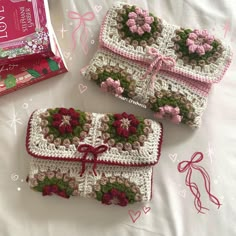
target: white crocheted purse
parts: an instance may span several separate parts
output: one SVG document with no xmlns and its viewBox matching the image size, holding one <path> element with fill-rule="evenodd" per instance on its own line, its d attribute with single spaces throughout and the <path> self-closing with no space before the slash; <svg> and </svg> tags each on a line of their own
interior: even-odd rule
<svg viewBox="0 0 236 236">
<path fill-rule="evenodd" d="M 202 113 L 206 106 L 208 94 L 212 84 L 220 81 L 227 69 L 232 59 L 232 54 L 229 46 L 217 39 L 205 30 L 197 30 L 185 29 L 177 26 L 171 25 L 155 16 L 147 11 L 135 6 L 131 6 L 123 3 L 117 3 L 108 11 L 103 22 L 100 33 L 100 48 L 87 68 L 83 72 L 86 77 L 93 80 L 100 86 L 103 91 L 111 92 L 124 100 L 128 100 L 133 103 L 138 103 L 153 110 L 156 118 L 162 118 L 167 117 L 177 124 L 181 122 L 189 125 L 196 128 L 200 125 Z"/>
<path fill-rule="evenodd" d="M 162 139 L 162 126 L 157 122 L 125 113 L 119 114 L 106 114 L 86 113 L 79 110 L 62 108 L 44 109 L 36 110 L 30 118 L 27 131 L 26 146 L 28 152 L 31 156 L 30 163 L 30 169 L 28 179 L 29 186 L 33 189 L 42 193 L 42 196 L 56 194 L 62 197 L 68 198 L 72 195 L 94 198 L 105 204 L 116 204 L 122 206 L 132 203 L 151 200 L 152 184 L 152 178 L 153 166 L 159 161 Z"/>
</svg>

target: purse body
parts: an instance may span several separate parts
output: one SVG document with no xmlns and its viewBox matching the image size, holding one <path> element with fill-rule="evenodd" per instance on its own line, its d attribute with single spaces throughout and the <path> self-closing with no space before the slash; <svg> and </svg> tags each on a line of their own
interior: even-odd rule
<svg viewBox="0 0 236 236">
<path fill-rule="evenodd" d="M 103 90 L 123 99 L 150 109 L 154 112 L 154 115 L 157 119 L 168 118 L 176 124 L 183 123 L 193 127 L 199 127 L 201 123 L 201 117 L 207 105 L 207 100 L 212 84 L 219 82 L 223 77 L 231 62 L 232 58 L 232 53 L 230 47 L 224 42 L 211 35 L 207 30 L 194 30 L 172 25 L 145 10 L 135 6 L 124 3 L 116 3 L 108 11 L 101 26 L 99 40 L 100 47 L 88 66 L 83 72 L 86 78 L 95 81 L 98 86 Z"/>
<path fill-rule="evenodd" d="M 71 196 L 77 196 L 93 198 L 98 200 L 105 204 L 113 204 L 124 206 L 130 203 L 146 201 L 151 200 L 153 167 L 157 163 L 159 159 L 162 140 L 162 126 L 158 123 L 148 119 L 144 119 L 127 113 L 115 114 L 108 114 L 86 113 L 78 110 L 61 108 L 54 109 L 41 109 L 34 112 L 30 119 L 27 132 L 26 145 L 27 151 L 31 155 L 28 181 L 31 188 L 42 193 L 42 195 L 51 195 L 55 194 L 67 198 Z"/>
</svg>

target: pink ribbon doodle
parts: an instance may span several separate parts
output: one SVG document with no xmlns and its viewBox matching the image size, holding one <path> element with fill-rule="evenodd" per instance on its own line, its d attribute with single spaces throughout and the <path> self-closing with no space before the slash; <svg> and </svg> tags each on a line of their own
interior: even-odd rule
<svg viewBox="0 0 236 236">
<path fill-rule="evenodd" d="M 211 194 L 210 189 L 210 177 L 206 170 L 202 167 L 197 165 L 203 158 L 203 154 L 200 152 L 195 152 L 192 156 L 190 161 L 183 161 L 178 164 L 178 171 L 181 173 L 187 171 L 187 174 L 185 179 L 185 183 L 190 189 L 195 198 L 194 201 L 195 208 L 197 209 L 199 214 L 200 213 L 205 214 L 202 210 L 202 209 L 209 210 L 209 209 L 202 206 L 202 203 L 200 198 L 201 196 L 199 189 L 196 183 L 192 182 L 191 180 L 193 169 L 199 171 L 202 176 L 204 180 L 204 182 L 205 188 L 211 202 L 217 205 L 219 209 L 220 205 L 220 203 L 218 199 L 213 195 Z"/>
<path fill-rule="evenodd" d="M 89 53 L 88 52 L 87 40 L 88 38 L 88 30 L 86 27 L 85 22 L 88 21 L 92 21 L 95 17 L 94 13 L 92 12 L 88 12 L 82 15 L 81 15 L 78 13 L 73 11 L 69 11 L 68 16 L 71 19 L 75 20 L 79 20 L 79 22 L 77 26 L 75 28 L 72 33 L 73 47 L 73 51 L 76 47 L 76 34 L 80 27 L 83 27 L 80 37 L 80 41 L 82 46 L 82 48 L 85 54 Z"/>
<path fill-rule="evenodd" d="M 144 75 L 143 78 L 146 79 L 147 75 L 150 73 L 152 73 L 151 82 L 152 87 L 154 84 L 155 77 L 157 74 L 161 69 L 164 66 L 168 68 L 174 67 L 175 65 L 175 61 L 173 58 L 160 55 L 157 50 L 157 49 L 150 47 L 147 52 L 153 59 L 148 69 Z"/>
<path fill-rule="evenodd" d="M 82 165 L 82 169 L 80 175 L 81 177 L 85 171 L 85 167 L 87 155 L 90 153 L 92 153 L 94 158 L 93 160 L 94 162 L 93 167 L 93 171 L 95 176 L 97 175 L 96 170 L 97 162 L 97 158 L 98 154 L 100 154 L 106 151 L 107 151 L 108 147 L 105 145 L 101 145 L 97 147 L 93 147 L 92 145 L 86 144 L 82 144 L 77 148 L 78 152 L 84 153 L 82 159 L 81 158 Z"/>
</svg>

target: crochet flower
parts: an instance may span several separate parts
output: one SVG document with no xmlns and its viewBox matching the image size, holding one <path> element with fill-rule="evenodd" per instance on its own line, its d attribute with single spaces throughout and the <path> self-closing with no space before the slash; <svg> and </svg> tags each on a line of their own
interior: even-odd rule
<svg viewBox="0 0 236 236">
<path fill-rule="evenodd" d="M 53 193 L 57 194 L 59 190 L 57 185 L 45 185 L 43 188 L 43 193 L 42 191 L 43 196 L 49 195 L 53 195 L 51 194 Z"/>
<path fill-rule="evenodd" d="M 43 187 L 42 195 L 44 196 L 51 195 L 54 193 L 55 194 L 64 198 L 68 198 L 70 197 L 66 194 L 65 190 L 59 190 L 59 189 L 57 185 L 47 185 Z"/>
<path fill-rule="evenodd" d="M 119 114 L 114 114 L 115 121 L 114 121 L 112 125 L 113 125 L 116 129 L 117 134 L 126 138 L 128 138 L 131 134 L 135 134 L 137 130 L 137 126 L 139 125 L 139 121 L 137 120 L 133 114 L 128 115 L 128 114 L 124 112 L 125 113 Z"/>
<path fill-rule="evenodd" d="M 135 10 L 135 12 L 130 12 L 128 15 L 129 18 L 127 22 L 126 23 L 132 33 L 139 33 L 137 34 L 142 35 L 146 32 L 150 32 L 151 30 L 151 26 L 149 26 L 153 23 L 154 19 L 151 15 L 150 17 L 149 14 L 146 10 L 142 10 L 142 9 L 137 7 Z"/>
<path fill-rule="evenodd" d="M 125 89 L 120 86 L 120 81 L 118 80 L 114 80 L 110 77 L 108 77 L 105 81 L 101 83 L 101 87 L 102 91 L 107 92 L 109 92 L 116 95 L 121 95 Z"/>
<path fill-rule="evenodd" d="M 165 107 L 160 107 L 159 110 L 159 112 L 156 112 L 154 115 L 155 118 L 161 119 L 165 117 L 171 118 L 170 119 L 173 123 L 178 124 L 180 123 L 182 118 L 179 114 L 180 113 L 180 109 L 177 107 L 174 108 L 174 107 L 167 105 L 163 106 Z"/>
<path fill-rule="evenodd" d="M 62 134 L 68 133 L 72 133 L 74 127 L 79 125 L 79 121 L 78 121 L 80 114 L 76 112 L 73 108 L 68 109 L 64 108 L 60 108 L 58 113 L 54 114 L 53 117 L 53 121 L 52 125 L 57 128 L 60 132 Z"/>
<path fill-rule="evenodd" d="M 69 177 L 69 175 L 68 174 L 64 174 L 59 171 L 55 172 L 56 171 L 48 171 L 46 172 L 38 172 L 40 173 L 34 175 L 34 177 L 29 180 L 30 184 L 30 187 L 37 191 L 42 192 L 43 197 L 44 196 L 50 196 L 54 194 L 60 196 L 64 198 L 68 198 L 72 195 L 76 195 L 73 193 L 77 191 L 77 196 L 78 194 L 78 185 L 77 185 L 74 177 Z"/>
<path fill-rule="evenodd" d="M 102 198 L 102 203 L 105 204 L 109 205 L 113 204 L 122 206 L 126 206 L 128 203 L 129 202 L 127 198 L 125 193 L 123 192 L 118 191 L 118 190 L 114 188 L 109 191 L 110 192 L 104 193 L 104 194 Z"/>
<path fill-rule="evenodd" d="M 207 31 L 208 30 L 194 30 L 193 32 L 188 35 L 188 40 L 187 38 L 186 44 L 188 47 L 190 53 L 196 53 L 201 56 L 205 54 L 207 51 L 211 51 L 213 47 L 211 45 L 214 40 L 214 36 L 210 35 Z"/>
</svg>

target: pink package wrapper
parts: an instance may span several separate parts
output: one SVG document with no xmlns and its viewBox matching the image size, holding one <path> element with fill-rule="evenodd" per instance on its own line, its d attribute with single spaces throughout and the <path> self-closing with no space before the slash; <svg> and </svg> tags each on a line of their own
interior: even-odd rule
<svg viewBox="0 0 236 236">
<path fill-rule="evenodd" d="M 25 0 L 2 0 L 0 3 L 0 65 L 13 62 L 18 62 L 24 60 L 29 60 L 41 57 L 47 57 L 54 56 L 53 45 L 52 47 L 53 41 L 51 32 L 49 28 L 51 27 L 50 16 L 48 8 L 48 2 L 45 0 L 33 0 L 29 1 Z"/>
<path fill-rule="evenodd" d="M 6 65 L 0 65 L 0 72 L 1 76 L 0 81 L 0 96 L 13 92 L 19 89 L 36 83 L 66 72 L 67 70 L 63 61 L 61 57 L 53 56 L 53 57 L 34 59 L 36 60 L 30 60 L 24 61 L 20 63 L 10 63 Z"/>
</svg>

